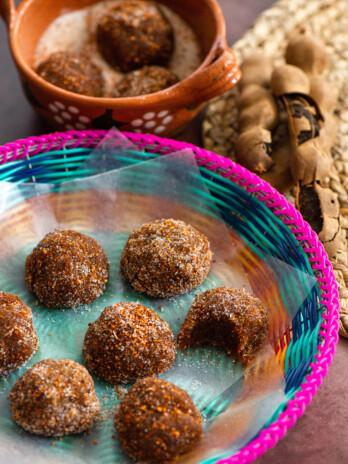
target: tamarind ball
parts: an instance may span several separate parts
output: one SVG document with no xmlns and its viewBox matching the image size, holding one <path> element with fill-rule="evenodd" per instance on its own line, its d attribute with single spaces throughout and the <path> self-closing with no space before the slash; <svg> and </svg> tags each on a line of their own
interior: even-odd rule
<svg viewBox="0 0 348 464">
<path fill-rule="evenodd" d="M 287 63 L 298 67 L 308 74 L 321 74 L 329 65 L 330 60 L 329 55 L 323 42 L 317 38 L 312 37 L 300 34 L 295 36 L 290 39 L 285 52 L 285 58 Z"/>
<path fill-rule="evenodd" d="M 50 54 L 46 60 L 40 63 L 36 70 L 37 74 L 48 82 L 65 90 L 83 95 L 94 97 L 102 97 L 104 89 L 104 80 L 101 69 L 86 56 L 82 53 L 77 53 L 69 51 L 61 51 Z"/>
<path fill-rule="evenodd" d="M 295 66 L 287 64 L 277 67 L 274 71 L 271 77 L 271 88 L 275 96 L 279 96 L 291 93 L 303 93 L 308 94 L 310 90 L 310 85 L 309 80 L 307 76 L 302 70 Z"/>
<path fill-rule="evenodd" d="M 98 23 L 96 35 L 98 50 L 106 61 L 113 67 L 122 72 L 128 72 L 146 65 L 156 64 L 165 66 L 169 60 L 174 46 L 173 29 L 171 24 L 157 3 L 151 1 L 129 0 L 117 4 L 108 10 Z"/>
</svg>

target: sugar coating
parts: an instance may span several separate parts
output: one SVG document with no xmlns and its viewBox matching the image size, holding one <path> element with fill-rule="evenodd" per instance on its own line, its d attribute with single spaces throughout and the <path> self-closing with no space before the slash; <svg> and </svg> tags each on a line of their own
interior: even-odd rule
<svg viewBox="0 0 348 464">
<path fill-rule="evenodd" d="M 166 65 L 171 55 L 173 47 L 173 30 L 171 24 L 162 12 L 157 3 L 148 1 L 138 0 L 128 0 L 109 9 L 101 19 L 98 24 L 96 37 L 99 51 L 106 61 L 117 69 L 124 72 L 128 72 L 146 65 L 157 64 Z"/>
<path fill-rule="evenodd" d="M 114 95 L 116 97 L 128 97 L 154 93 L 177 83 L 178 79 L 176 75 L 166 68 L 161 66 L 153 66 L 144 66 L 140 69 L 127 73 L 115 88 Z"/>
<path fill-rule="evenodd" d="M 209 242 L 206 237 L 191 226 L 179 220 L 169 219 L 161 219 L 144 225 L 132 233 L 128 239 L 121 257 L 121 272 L 137 291 L 157 297 L 168 297 L 186 292 L 200 285 L 209 272 L 212 255 Z"/>
<path fill-rule="evenodd" d="M 45 61 L 41 62 L 37 69 L 37 73 L 44 79 L 50 83 L 69 91 L 89 96 L 100 97 L 103 95 L 104 82 L 101 71 L 89 58 L 81 53 L 76 53 L 68 51 L 52 53 Z"/>
<path fill-rule="evenodd" d="M 169 327 L 153 310 L 135 302 L 120 302 L 120 303 L 107 307 L 96 321 L 89 325 L 85 338 L 83 348 L 83 356 L 86 367 L 95 374 L 113 384 L 127 383 L 140 378 L 161 373 L 170 368 L 174 362 L 176 354 L 175 338 Z"/>
<path fill-rule="evenodd" d="M 243 289 L 223 287 L 208 290 L 196 297 L 178 334 L 177 341 L 179 349 L 183 350 L 190 346 L 208 343 L 224 348 L 235 359 L 248 363 L 254 359 L 255 355 L 266 339 L 269 329 L 269 319 L 267 310 L 263 305 L 260 299 Z"/>
<path fill-rule="evenodd" d="M 147 378 L 138 381 L 131 387 L 121 403 L 119 410 L 115 416 L 115 425 L 122 445 L 131 458 L 144 464 L 151 464 L 158 463 L 165 464 L 186 453 L 193 449 L 203 436 L 202 419 L 192 400 L 186 391 L 165 380 L 152 378 Z"/>
<path fill-rule="evenodd" d="M 60 308 L 73 308 L 84 304 L 88 304 L 97 299 L 104 291 L 109 274 L 109 263 L 105 252 L 96 240 L 84 234 L 71 230 L 57 230 L 46 235 L 33 250 L 26 260 L 25 269 L 26 286 L 36 294 L 40 301 L 49 307 Z"/>
<path fill-rule="evenodd" d="M 38 343 L 37 334 L 33 325 L 33 318 L 31 309 L 17 296 L 9 293 L 0 292 L 0 374 L 7 374 L 24 365 L 30 359 L 37 349 Z"/>
<path fill-rule="evenodd" d="M 13 419 L 16 423 L 31 433 L 48 436 L 61 436 L 81 432 L 90 428 L 100 412 L 100 403 L 95 393 L 93 380 L 86 369 L 79 364 L 69 359 L 46 359 L 39 362 L 27 370 L 17 381 L 11 391 L 9 398 Z"/>
</svg>

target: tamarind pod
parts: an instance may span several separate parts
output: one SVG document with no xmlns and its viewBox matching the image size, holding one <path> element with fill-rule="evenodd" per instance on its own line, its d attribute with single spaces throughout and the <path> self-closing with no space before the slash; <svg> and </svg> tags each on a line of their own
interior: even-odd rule
<svg viewBox="0 0 348 464">
<path fill-rule="evenodd" d="M 305 186 L 314 182 L 324 182 L 329 175 L 331 160 L 322 149 L 316 139 L 309 139 L 306 143 L 299 145 L 292 145 L 292 154 L 290 166 L 292 176 L 295 182 L 301 182 L 301 184 Z"/>
<path fill-rule="evenodd" d="M 275 101 L 272 93 L 270 90 L 260 86 L 256 84 L 251 84 L 241 90 L 239 97 L 237 99 L 237 105 L 240 110 L 247 107 L 252 106 L 257 102 L 261 100 L 270 99 L 271 101 Z"/>
<path fill-rule="evenodd" d="M 322 112 L 331 112 L 336 105 L 338 97 L 338 93 L 336 89 L 327 82 L 322 76 L 316 75 L 312 75 L 309 77 L 310 83 L 310 92 L 309 94 L 319 107 Z"/>
<path fill-rule="evenodd" d="M 318 137 L 320 132 L 320 126 L 319 121 L 323 120 L 323 117 L 318 107 L 312 98 L 307 95 L 294 93 L 282 95 L 281 98 L 287 112 L 289 127 L 292 139 L 296 139 L 298 145 L 299 145 L 312 138 Z"/>
<path fill-rule="evenodd" d="M 310 88 L 310 83 L 309 79 L 305 73 L 300 69 L 294 66 L 286 64 L 278 67 L 273 71 L 270 82 L 271 89 L 273 93 L 277 98 L 283 95 L 296 93 L 305 94 L 309 94 Z"/>
<path fill-rule="evenodd" d="M 235 155 L 237 162 L 238 162 L 248 169 L 253 172 L 261 173 L 267 171 L 274 163 L 271 157 L 269 156 L 271 152 L 271 133 L 260 126 L 252 127 L 239 135 L 235 145 Z"/>
<path fill-rule="evenodd" d="M 239 113 L 239 128 L 240 134 L 235 145 L 235 154 L 237 161 L 249 169 L 254 172 L 261 173 L 266 171 L 274 164 L 270 156 L 271 150 L 271 132 L 267 129 L 273 129 L 276 125 L 278 121 L 278 108 L 272 93 L 267 89 L 273 69 L 273 64 L 271 59 L 263 54 L 258 53 L 251 55 L 245 59 L 241 65 L 243 76 L 239 84 L 239 88 L 241 93 L 238 101 Z"/>
<path fill-rule="evenodd" d="M 244 59 L 240 66 L 242 73 L 242 77 L 238 84 L 239 89 L 241 90 L 248 86 L 252 84 L 256 84 L 262 87 L 268 87 L 273 69 L 273 63 L 271 58 L 259 52 L 250 55 Z"/>
<path fill-rule="evenodd" d="M 296 207 L 301 213 L 303 217 L 311 226 L 313 230 L 317 233 L 320 240 L 323 244 L 330 258 L 334 255 L 342 244 L 342 240 L 340 218 L 340 206 L 336 196 L 331 189 L 322 187 L 315 182 L 304 186 L 299 182 L 297 186 Z"/>
<path fill-rule="evenodd" d="M 294 185 L 294 181 L 291 174 L 290 167 L 291 146 L 290 143 L 286 143 L 272 150 L 272 160 L 274 164 L 268 171 L 261 174 L 259 174 L 262 179 L 269 183 L 277 190 L 281 193 L 285 192 Z"/>
<path fill-rule="evenodd" d="M 285 59 L 288 64 L 293 65 L 301 69 L 308 74 L 321 74 L 324 70 L 328 68 L 330 61 L 329 55 L 323 42 L 317 38 L 315 38 L 305 35 L 300 34 L 293 37 L 289 41 L 285 53 Z"/>
<path fill-rule="evenodd" d="M 303 185 L 309 184 L 315 181 L 323 182 L 329 174 L 330 164 L 330 159 L 323 150 L 319 142 L 320 128 L 319 121 L 324 119 L 315 103 L 308 95 L 296 94 L 288 94 L 280 96 L 287 111 L 290 133 L 292 150 L 291 167 L 291 172 L 295 182 L 301 181 Z"/>
<path fill-rule="evenodd" d="M 338 122 L 337 117 L 330 113 L 324 113 L 324 121 L 320 128 L 320 134 L 319 132 L 318 142 L 321 147 L 325 153 L 329 153 L 335 141 L 337 133 L 338 127 Z"/>
<path fill-rule="evenodd" d="M 252 127 L 259 126 L 268 129 L 272 129 L 276 126 L 277 122 L 277 107 L 275 101 L 270 99 L 265 99 L 256 102 L 252 105 L 240 110 L 239 117 L 239 131 L 243 132 Z"/>
<path fill-rule="evenodd" d="M 325 250 L 330 258 L 334 256 L 339 248 L 342 248 L 343 244 L 341 233 L 340 216 L 337 218 L 331 218 L 329 217 L 324 220 L 324 226 L 322 231 L 318 235 L 319 240 L 321 241 L 324 246 Z"/>
</svg>

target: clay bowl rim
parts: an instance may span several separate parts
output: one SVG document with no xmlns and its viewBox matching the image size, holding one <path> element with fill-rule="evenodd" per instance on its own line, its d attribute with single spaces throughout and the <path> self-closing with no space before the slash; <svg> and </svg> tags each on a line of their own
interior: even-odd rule
<svg viewBox="0 0 348 464">
<path fill-rule="evenodd" d="M 42 87 L 61 98 L 65 100 L 71 100 L 76 103 L 85 104 L 98 107 L 103 106 L 110 106 L 114 108 L 115 104 L 132 109 L 140 106 L 158 102 L 161 98 L 168 103 L 168 99 L 178 103 L 178 94 L 180 94 L 180 87 L 190 82 L 191 79 L 206 69 L 217 58 L 224 52 L 229 49 L 226 39 L 226 27 L 225 20 L 220 7 L 216 0 L 206 0 L 216 24 L 217 28 L 216 34 L 209 51 L 198 68 L 187 77 L 175 84 L 163 90 L 150 94 L 146 94 L 134 97 L 92 97 L 68 91 L 49 83 L 37 74 L 22 56 L 19 44 L 17 39 L 19 26 L 22 19 L 26 12 L 36 0 L 22 0 L 13 13 L 9 30 L 9 34 L 10 46 L 14 61 L 16 65 L 29 82 L 35 82 L 38 87 Z M 103 0 L 98 0 L 93 3 L 98 3 Z M 206 100 L 202 100 L 202 104 Z M 183 105 L 179 104 L 178 107 Z"/>
</svg>

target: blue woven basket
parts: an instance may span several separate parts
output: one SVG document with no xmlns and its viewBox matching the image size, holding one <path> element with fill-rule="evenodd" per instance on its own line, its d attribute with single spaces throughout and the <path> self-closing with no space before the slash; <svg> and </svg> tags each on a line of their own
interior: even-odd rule
<svg viewBox="0 0 348 464">
<path fill-rule="evenodd" d="M 289 203 L 266 183 L 244 169 L 228 160 L 191 145 L 143 134 L 127 134 L 136 147 L 136 152 L 130 151 L 124 161 L 130 164 L 168 154 L 178 149 L 191 148 L 194 152 L 202 175 L 224 219 L 248 244 L 252 254 L 247 259 L 251 268 L 256 257 L 267 253 L 309 275 L 316 277 L 317 283 L 303 303 L 277 348 L 277 356 L 284 369 L 286 386 L 286 401 L 272 417 L 265 420 L 264 428 L 257 437 L 235 455 L 221 462 L 250 462 L 275 443 L 296 420 L 310 401 L 326 372 L 335 350 L 338 328 L 338 293 L 331 266 L 323 249 L 316 236 Z M 93 174 L 91 170 L 74 172 L 89 157 L 91 149 L 105 136 L 105 131 L 94 131 L 55 134 L 19 141 L 0 148 L 0 159 L 3 163 L 0 167 L 0 180 L 19 183 L 29 181 L 55 183 Z M 296 285 L 290 279 L 282 290 L 285 300 Z M 271 300 L 273 294 L 271 289 L 266 289 Z"/>
</svg>

